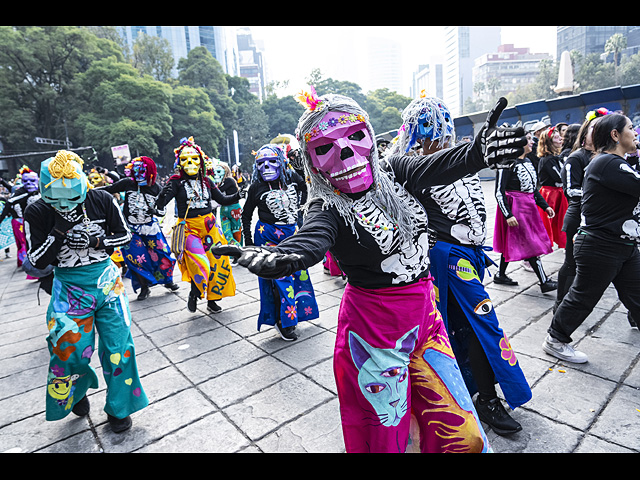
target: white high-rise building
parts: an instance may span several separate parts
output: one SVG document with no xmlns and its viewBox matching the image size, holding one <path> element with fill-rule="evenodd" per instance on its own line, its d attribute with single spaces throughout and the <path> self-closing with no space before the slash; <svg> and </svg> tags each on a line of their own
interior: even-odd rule
<svg viewBox="0 0 640 480">
<path fill-rule="evenodd" d="M 444 81 L 443 90 L 444 97 L 443 99 L 454 116 L 462 115 L 465 101 L 473 96 L 473 87 L 472 72 L 475 59 L 486 53 L 496 52 L 501 42 L 501 30 L 499 26 L 444 26 L 445 37 L 444 66 L 443 77 Z"/>
<path fill-rule="evenodd" d="M 173 74 L 177 73 L 177 65 L 180 58 L 186 58 L 190 50 L 199 46 L 204 46 L 221 65 L 224 72 L 233 76 L 240 76 L 238 47 L 236 36 L 236 27 L 232 26 L 121 26 L 117 27 L 126 40 L 128 47 L 132 46 L 140 32 L 151 36 L 155 36 L 167 39 L 171 46 L 175 64 Z"/>
<path fill-rule="evenodd" d="M 368 74 L 365 91 L 371 91 L 383 88 L 387 88 L 400 94 L 408 95 L 408 90 L 405 86 L 403 79 L 402 48 L 399 43 L 389 39 L 373 37 L 369 39 L 368 46 Z"/>
</svg>

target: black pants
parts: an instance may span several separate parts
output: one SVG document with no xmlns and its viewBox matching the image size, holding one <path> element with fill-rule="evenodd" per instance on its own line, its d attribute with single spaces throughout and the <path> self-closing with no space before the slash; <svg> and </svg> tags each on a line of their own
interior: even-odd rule
<svg viewBox="0 0 640 480">
<path fill-rule="evenodd" d="M 563 264 L 558 273 L 558 284 L 556 306 L 561 302 L 571 286 L 575 278 L 576 272 L 576 265 L 573 250 L 573 239 L 578 230 L 580 222 L 580 218 L 569 218 L 565 217 L 565 222 L 564 229 L 566 236 L 565 256 Z"/>
<path fill-rule="evenodd" d="M 556 310 L 548 333 L 554 338 L 564 343 L 570 343 L 572 334 L 585 320 L 600 300 L 607 287 L 613 282 L 620 300 L 634 318 L 640 318 L 640 253 L 636 245 L 627 245 L 599 240 L 588 234 L 579 233 L 575 238 L 573 253 L 576 264 L 576 276 L 572 286 Z"/>
</svg>

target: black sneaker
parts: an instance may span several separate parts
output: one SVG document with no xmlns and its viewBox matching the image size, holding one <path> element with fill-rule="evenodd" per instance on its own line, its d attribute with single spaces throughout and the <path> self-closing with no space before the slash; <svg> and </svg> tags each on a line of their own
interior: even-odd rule
<svg viewBox="0 0 640 480">
<path fill-rule="evenodd" d="M 219 313 L 222 311 L 222 307 L 217 304 L 216 301 L 212 300 L 209 300 L 207 304 L 207 309 L 213 313 Z"/>
<path fill-rule="evenodd" d="M 495 274 L 494 279 L 494 283 L 502 285 L 517 286 L 518 282 L 513 280 L 509 277 L 506 275 Z"/>
<path fill-rule="evenodd" d="M 558 285 L 556 281 L 550 280 L 548 280 L 541 284 L 540 283 L 540 288 L 543 294 L 544 293 L 550 292 L 556 290 L 557 290 Z"/>
<path fill-rule="evenodd" d="M 145 285 L 146 286 L 142 286 L 141 289 L 140 293 L 138 295 L 137 300 L 142 301 L 140 300 L 144 300 L 150 296 L 150 291 L 149 287 Z"/>
<path fill-rule="evenodd" d="M 522 426 L 518 422 L 511 418 L 498 398 L 494 398 L 488 401 L 483 401 L 477 398 L 475 402 L 476 410 L 481 421 L 489 425 L 494 432 L 499 435 L 507 435 L 515 433 L 522 430 Z"/>
<path fill-rule="evenodd" d="M 86 395 L 72 407 L 72 411 L 76 416 L 82 417 L 86 416 L 90 410 L 90 406 L 89 401 Z"/>
<path fill-rule="evenodd" d="M 295 332 L 295 326 L 286 327 L 282 327 L 280 321 L 277 321 L 275 326 L 279 333 L 282 338 L 286 341 L 294 341 L 299 337 Z"/>
<path fill-rule="evenodd" d="M 189 311 L 193 313 L 196 312 L 196 308 L 197 304 L 198 296 L 193 294 L 194 293 L 190 293 L 188 298 L 187 307 Z"/>
<path fill-rule="evenodd" d="M 172 291 L 175 291 L 179 289 L 179 286 L 175 283 L 171 282 L 171 283 L 164 284 L 164 287 Z"/>
<path fill-rule="evenodd" d="M 119 419 L 108 414 L 108 420 L 112 430 L 115 433 L 121 433 L 129 429 L 132 425 L 132 421 L 129 415 L 123 419 Z"/>
</svg>

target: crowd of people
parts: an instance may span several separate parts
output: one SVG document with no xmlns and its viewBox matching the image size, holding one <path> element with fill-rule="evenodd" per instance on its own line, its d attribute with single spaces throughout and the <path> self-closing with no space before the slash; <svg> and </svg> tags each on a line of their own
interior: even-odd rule
<svg viewBox="0 0 640 480">
<path fill-rule="evenodd" d="M 571 347 L 571 335 L 590 313 L 610 283 L 614 283 L 632 326 L 640 326 L 640 243 L 638 137 L 628 116 L 601 108 L 588 113 L 582 125 L 537 123 L 528 132 L 520 125 L 497 125 L 507 101 L 501 98 L 474 139 L 457 143 L 453 118 L 443 101 L 423 93 L 404 109 L 397 137 L 383 145 L 378 143 L 367 114 L 352 98 L 334 94 L 318 96 L 312 87 L 295 97 L 305 108 L 294 135 L 282 135 L 257 149 L 250 178 L 217 159 L 209 158 L 192 137 L 183 138 L 175 150 L 174 172 L 160 181 L 155 161 L 145 156 L 134 158 L 122 174 L 98 167 L 85 172 L 83 160 L 73 151 L 61 150 L 41 163 L 39 172 L 23 166 L 14 182 L 2 181 L 6 192 L 0 220 L 0 249 L 16 244 L 18 265 L 51 296 L 47 318 L 50 359 L 47 378 L 46 420 L 59 420 L 71 413 L 82 416 L 89 414 L 88 389 L 97 388 L 97 375 L 90 363 L 99 331 L 98 353 L 107 387 L 105 408 L 112 430 L 122 433 L 131 427 L 131 414 L 149 404 L 137 370 L 128 299 L 122 278 L 129 279 L 138 301 L 145 301 L 156 284 L 175 292 L 183 281 L 190 285 L 186 308 L 193 313 L 202 298 L 213 315 L 223 311 L 222 300 L 236 294 L 233 268 L 239 264 L 257 276 L 260 295 L 257 327 L 274 326 L 284 341 L 296 341 L 298 323 L 320 317 L 308 268 L 323 261 L 326 273 L 346 279 L 339 314 L 333 363 L 347 452 L 406 452 L 411 445 L 421 452 L 491 452 L 481 421 L 502 436 L 523 430 L 498 398 L 497 385 L 511 411 L 530 401 L 532 393 L 483 283 L 491 249 L 501 254 L 495 284 L 518 285 L 505 273 L 510 262 L 522 262 L 536 274 L 542 294 L 557 292 L 553 319 L 542 349 L 567 362 L 586 363 L 587 355 Z M 492 246 L 485 245 L 488 220 L 478 171 L 488 167 L 495 170 L 496 217 Z M 566 251 L 557 282 L 546 274 L 541 261 L 554 247 Z M 172 201 L 176 220 L 167 236 L 161 224 Z M 176 264 L 181 278 L 174 278 Z"/>
</svg>

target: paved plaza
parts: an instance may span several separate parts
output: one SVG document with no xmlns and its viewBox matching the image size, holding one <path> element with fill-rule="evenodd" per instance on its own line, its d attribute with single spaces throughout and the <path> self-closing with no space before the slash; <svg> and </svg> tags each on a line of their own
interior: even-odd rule
<svg viewBox="0 0 640 480">
<path fill-rule="evenodd" d="M 0 452 L 92 452 L 339 453 L 344 452 L 336 389 L 331 365 L 339 305 L 345 281 L 324 274 L 320 263 L 309 270 L 320 309 L 320 318 L 298 326 L 299 340 L 285 343 L 272 327 L 257 331 L 259 298 L 257 278 L 241 267 L 233 267 L 237 296 L 221 300 L 222 313 L 208 314 L 204 300 L 199 303 L 197 314 L 186 311 L 187 283 L 179 282 L 181 289 L 174 293 L 156 285 L 147 300 L 139 302 L 125 278 L 133 318 L 132 326 L 140 375 L 151 405 L 133 415 L 133 428 L 125 434 L 113 434 L 104 411 L 105 388 L 96 354 L 92 360 L 101 380 L 101 389 L 90 391 L 91 413 L 82 419 L 72 415 L 58 422 L 44 421 L 45 380 L 49 357 L 45 340 L 47 333 L 45 314 L 50 297 L 41 290 L 16 265 L 14 245 L 11 258 L 0 261 Z M 541 345 L 551 320 L 555 293 L 541 294 L 534 272 L 526 271 L 520 262 L 514 262 L 506 272 L 520 284 L 514 287 L 493 284 L 490 274 L 484 279 L 503 328 L 509 338 L 534 394 L 532 400 L 511 414 L 524 426 L 521 432 L 503 438 L 486 428 L 493 450 L 498 453 L 640 453 L 640 330 L 631 328 L 614 289 L 610 287 L 588 319 L 574 335 L 578 348 L 589 356 L 589 363 L 581 365 L 566 364 L 543 353 Z M 490 245 L 495 214 L 494 181 L 484 181 Z M 544 269 L 554 278 L 563 261 L 563 249 L 543 257 Z M 499 256 L 490 251 L 497 264 Z"/>
</svg>

